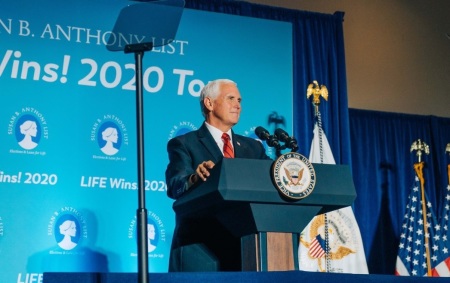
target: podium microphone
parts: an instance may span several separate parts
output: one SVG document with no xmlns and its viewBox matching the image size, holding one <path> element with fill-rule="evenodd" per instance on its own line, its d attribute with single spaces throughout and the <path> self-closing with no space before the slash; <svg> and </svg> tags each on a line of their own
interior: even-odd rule
<svg viewBox="0 0 450 283">
<path fill-rule="evenodd" d="M 258 126 L 255 130 L 255 134 L 262 140 L 268 141 L 267 142 L 267 144 L 271 147 L 278 148 L 276 149 L 280 148 L 280 145 L 278 139 L 274 136 L 269 134 L 269 132 L 264 128 L 260 126 Z"/>
<path fill-rule="evenodd" d="M 298 145 L 296 140 L 294 137 L 290 137 L 287 132 L 280 128 L 277 128 L 275 131 L 275 135 L 279 141 L 280 141 L 284 142 L 286 147 L 291 149 L 294 152 L 298 150 Z"/>
</svg>

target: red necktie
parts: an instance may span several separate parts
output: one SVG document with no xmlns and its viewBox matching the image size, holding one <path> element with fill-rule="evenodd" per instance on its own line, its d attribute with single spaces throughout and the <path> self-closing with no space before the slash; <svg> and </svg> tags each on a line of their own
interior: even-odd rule
<svg viewBox="0 0 450 283">
<path fill-rule="evenodd" d="M 230 138 L 228 134 L 227 133 L 223 133 L 222 135 L 222 139 L 224 143 L 223 152 L 225 158 L 234 158 L 234 154 L 233 149 L 230 142 Z"/>
</svg>

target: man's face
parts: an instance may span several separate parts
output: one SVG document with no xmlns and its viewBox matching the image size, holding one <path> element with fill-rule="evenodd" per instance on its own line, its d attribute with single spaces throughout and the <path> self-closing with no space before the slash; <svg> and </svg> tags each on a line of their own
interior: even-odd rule
<svg viewBox="0 0 450 283">
<path fill-rule="evenodd" d="M 233 84 L 222 84 L 220 90 L 220 94 L 216 99 L 212 100 L 208 98 L 208 101 L 206 101 L 207 107 L 211 112 L 208 118 L 208 123 L 224 131 L 225 132 L 233 126 L 238 123 L 240 115 L 241 109 L 241 96 L 237 87 Z"/>
</svg>

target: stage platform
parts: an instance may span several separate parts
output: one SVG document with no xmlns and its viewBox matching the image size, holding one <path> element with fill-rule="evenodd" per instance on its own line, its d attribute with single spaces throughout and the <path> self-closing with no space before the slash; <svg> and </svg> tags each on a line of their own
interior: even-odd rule
<svg viewBox="0 0 450 283">
<path fill-rule="evenodd" d="M 171 282 L 196 283 L 210 283 L 228 282 L 245 283 L 249 282 L 268 283 L 281 282 L 285 283 L 296 282 L 330 283 L 330 282 L 361 283 L 381 282 L 384 283 L 398 283 L 441 282 L 449 282 L 449 278 L 404 277 L 389 275 L 367 275 L 347 274 L 325 273 L 294 271 L 273 271 L 269 272 L 196 272 L 186 273 L 182 272 L 178 273 L 150 273 L 149 278 L 150 283 L 167 283 Z M 44 273 L 43 283 L 137 283 L 137 273 Z"/>
</svg>

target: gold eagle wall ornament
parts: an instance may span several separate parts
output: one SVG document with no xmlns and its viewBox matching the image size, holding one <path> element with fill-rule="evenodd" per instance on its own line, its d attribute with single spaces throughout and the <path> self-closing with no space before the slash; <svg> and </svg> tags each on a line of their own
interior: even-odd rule
<svg viewBox="0 0 450 283">
<path fill-rule="evenodd" d="M 313 82 L 308 85 L 307 92 L 307 98 L 309 99 L 312 94 L 313 96 L 313 103 L 316 105 L 320 104 L 320 96 L 324 98 L 326 100 L 328 100 L 328 90 L 326 86 L 324 85 L 319 86 L 318 82 L 315 79 Z"/>
<path fill-rule="evenodd" d="M 313 82 L 308 85 L 307 91 L 306 95 L 308 100 L 312 95 L 313 97 L 313 103 L 315 106 L 315 113 L 317 116 L 319 109 L 318 109 L 320 102 L 320 97 L 322 97 L 326 100 L 328 100 L 328 90 L 326 86 L 324 85 L 319 86 L 319 84 L 315 79 Z"/>
</svg>

